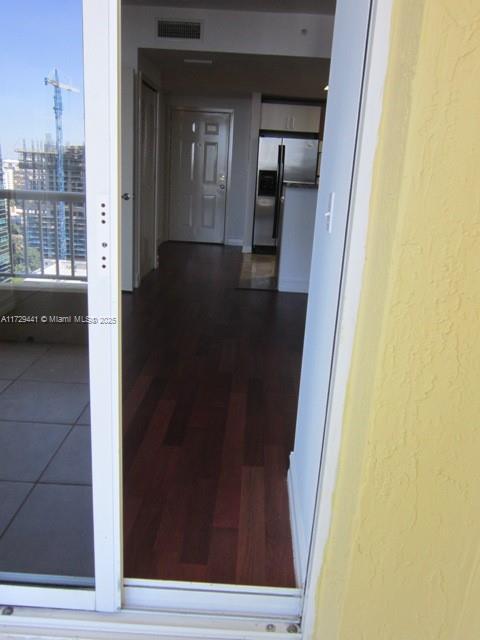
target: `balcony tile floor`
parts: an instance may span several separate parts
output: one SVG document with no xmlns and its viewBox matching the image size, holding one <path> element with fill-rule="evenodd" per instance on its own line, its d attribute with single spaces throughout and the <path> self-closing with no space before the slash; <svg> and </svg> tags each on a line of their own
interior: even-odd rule
<svg viewBox="0 0 480 640">
<path fill-rule="evenodd" d="M 56 576 L 59 584 L 67 577 L 81 578 L 88 585 L 93 575 L 93 518 L 92 511 L 88 371 L 88 357 L 86 347 L 0 342 L 0 579 L 29 580 L 27 574 L 40 574 L 44 576 Z"/>
<path fill-rule="evenodd" d="M 2 570 L 19 573 L 78 576 L 93 576 L 93 540 L 91 487 L 83 486 L 52 484 L 41 485 L 37 484 L 29 494 L 21 508 L 0 539 L 0 554 Z"/>
<path fill-rule="evenodd" d="M 77 422 L 78 425 L 90 425 L 90 406 L 88 405 L 83 412 L 79 418 Z"/>
<path fill-rule="evenodd" d="M 20 506 L 28 496 L 34 485 L 29 483 L 8 482 L 0 481 L 0 535 L 2 535 L 14 517 Z"/>
<path fill-rule="evenodd" d="M 88 402 L 89 397 L 88 386 L 84 384 L 76 384 L 59 382 L 46 382 L 35 380 L 26 380 L 18 379 L 0 393 L 0 416 L 6 420 L 17 420 L 26 421 L 64 423 L 72 424 L 76 422 Z"/>
<path fill-rule="evenodd" d="M 0 392 L 4 390 L 10 383 L 11 385 L 11 380 L 6 380 L 0 379 Z"/>
</svg>

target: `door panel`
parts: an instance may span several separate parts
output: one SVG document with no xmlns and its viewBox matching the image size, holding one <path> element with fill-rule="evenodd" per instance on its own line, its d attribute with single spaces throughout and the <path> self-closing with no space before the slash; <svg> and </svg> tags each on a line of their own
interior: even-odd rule
<svg viewBox="0 0 480 640">
<path fill-rule="evenodd" d="M 118 398 L 118 216 L 119 208 L 118 159 L 118 4 L 111 0 L 72 0 L 67 3 L 43 3 L 30 0 L 11 2 L 1 16 L 6 30 L 0 48 L 14 52 L 21 41 L 26 58 L 20 56 L 1 70 L 9 88 L 9 99 L 0 103 L 0 143 L 12 161 L 7 181 L 0 170 L 0 240 L 17 238 L 11 243 L 0 242 L 0 314 L 26 320 L 3 323 L 0 338 L 1 401 L 0 422 L 0 526 L 1 554 L 0 601 L 5 605 L 115 611 L 120 604 L 119 503 L 113 500 L 119 485 Z M 52 71 L 52 50 L 61 65 Z M 38 77 L 40 69 L 50 79 L 46 84 Z M 14 160 L 18 149 L 22 166 Z M 27 145 L 21 138 L 36 141 Z M 45 37 L 52 48 L 45 48 Z"/>
<path fill-rule="evenodd" d="M 216 201 L 216 197 L 211 195 L 204 195 L 202 201 L 202 208 L 201 227 L 206 230 L 214 228 L 215 222 Z"/>
<path fill-rule="evenodd" d="M 223 243 L 225 222 L 228 172 L 230 118 L 228 114 L 183 110 L 179 109 L 172 112 L 171 173 L 169 223 L 169 236 L 171 240 L 216 243 Z"/>
<path fill-rule="evenodd" d="M 158 95 L 156 90 L 142 80 L 141 85 L 140 113 L 139 132 L 140 136 L 139 163 L 139 188 L 138 193 L 139 241 L 137 245 L 139 274 L 138 283 L 155 267 L 156 249 L 156 211 L 157 155 L 157 121 Z"/>
<path fill-rule="evenodd" d="M 218 154 L 218 144 L 211 142 L 206 142 L 204 149 L 204 165 L 203 180 L 204 184 L 212 184 L 216 183 L 217 172 Z"/>
<path fill-rule="evenodd" d="M 0 103 L 0 145 L 8 165 L 5 174 L 0 161 L 0 351 L 0 560 L 0 582 L 58 586 L 94 587 L 94 554 L 89 370 L 88 293 L 92 276 L 87 245 L 86 177 L 83 84 L 82 0 L 54 4 L 22 0 L 3 6 L 2 23 L 1 60 L 11 60 L 0 68 L 9 93 Z M 51 50 L 61 66 L 52 70 Z M 24 56 L 8 55 L 17 50 L 21 41 Z M 38 77 L 40 68 L 46 77 Z"/>
<path fill-rule="evenodd" d="M 303 535 L 299 542 L 299 558 L 304 579 L 311 538 L 324 434 L 324 424 L 327 408 L 332 361 L 349 210 L 363 77 L 363 72 L 369 21 L 369 3 L 355 0 L 345 0 L 337 5 L 329 85 L 329 91 L 321 165 L 310 282 L 294 451 L 292 455 L 290 469 L 292 490 L 299 530 Z"/>
</svg>

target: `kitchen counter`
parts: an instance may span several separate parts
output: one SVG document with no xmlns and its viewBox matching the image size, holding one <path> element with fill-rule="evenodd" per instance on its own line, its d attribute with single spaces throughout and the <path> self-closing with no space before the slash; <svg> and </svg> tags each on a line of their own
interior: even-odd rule
<svg viewBox="0 0 480 640">
<path fill-rule="evenodd" d="M 313 237 L 317 203 L 318 187 L 311 184 L 285 183 L 283 191 L 284 199 L 283 203 L 280 233 L 278 276 L 278 290 L 286 292 L 308 293 L 310 268 L 313 245 Z"/>
</svg>

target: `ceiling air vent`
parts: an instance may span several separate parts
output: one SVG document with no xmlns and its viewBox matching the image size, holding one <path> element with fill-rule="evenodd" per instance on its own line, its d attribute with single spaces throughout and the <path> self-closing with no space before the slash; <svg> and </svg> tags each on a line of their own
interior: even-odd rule
<svg viewBox="0 0 480 640">
<path fill-rule="evenodd" d="M 201 39 L 201 23 L 195 22 L 174 21 L 158 20 L 158 37 L 164 38 L 192 39 L 197 40 Z"/>
</svg>

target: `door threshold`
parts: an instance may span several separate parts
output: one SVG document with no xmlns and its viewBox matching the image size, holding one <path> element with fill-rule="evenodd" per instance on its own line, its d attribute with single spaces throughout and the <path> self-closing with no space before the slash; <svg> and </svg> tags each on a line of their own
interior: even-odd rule
<svg viewBox="0 0 480 640">
<path fill-rule="evenodd" d="M 2 616 L 0 623 L 0 635 L 5 634 L 10 638 L 41 639 L 58 637 L 67 638 L 75 637 L 84 640 L 97 640 L 108 638 L 140 639 L 145 638 L 165 638 L 169 640 L 192 638 L 200 640 L 267 640 L 274 636 L 275 640 L 301 640 L 300 626 L 287 620 L 273 621 L 255 619 L 218 617 L 143 611 L 120 611 L 112 613 L 66 611 L 49 609 L 37 609 L 17 607 L 7 616 Z"/>
<path fill-rule="evenodd" d="M 289 588 L 254 586 L 142 579 L 124 579 L 124 606 L 129 609 L 146 609 L 179 612 L 206 613 L 210 615 L 245 616 L 258 618 L 281 619 L 296 623 L 300 621 L 303 599 L 303 590 L 299 588 Z"/>
</svg>

